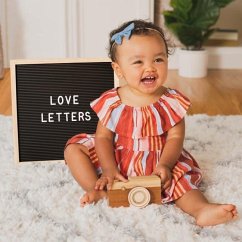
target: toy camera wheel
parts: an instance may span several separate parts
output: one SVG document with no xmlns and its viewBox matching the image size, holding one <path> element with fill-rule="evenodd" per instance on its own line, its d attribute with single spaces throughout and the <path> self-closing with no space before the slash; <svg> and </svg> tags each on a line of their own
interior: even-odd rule
<svg viewBox="0 0 242 242">
<path fill-rule="evenodd" d="M 128 198 L 129 204 L 137 207 L 142 208 L 148 205 L 150 201 L 150 194 L 148 190 L 146 188 L 142 187 L 136 187 L 132 189 L 131 189 L 128 195 Z"/>
</svg>

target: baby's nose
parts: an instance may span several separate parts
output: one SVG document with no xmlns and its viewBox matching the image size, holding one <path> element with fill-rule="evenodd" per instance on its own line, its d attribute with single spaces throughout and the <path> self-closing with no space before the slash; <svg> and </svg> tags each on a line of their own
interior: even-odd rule
<svg viewBox="0 0 242 242">
<path fill-rule="evenodd" d="M 154 65 L 152 64 L 147 64 L 146 69 L 147 72 L 152 72 L 156 71 L 156 69 Z"/>
</svg>

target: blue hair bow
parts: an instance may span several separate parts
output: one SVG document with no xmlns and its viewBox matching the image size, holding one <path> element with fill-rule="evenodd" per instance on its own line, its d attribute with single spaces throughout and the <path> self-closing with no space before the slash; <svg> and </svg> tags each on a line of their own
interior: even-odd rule
<svg viewBox="0 0 242 242">
<path fill-rule="evenodd" d="M 135 26 L 134 27 L 134 23 L 132 23 L 129 25 L 121 31 L 117 33 L 112 36 L 111 41 L 115 41 L 116 44 L 121 45 L 122 41 L 122 38 L 125 37 L 127 38 L 125 39 L 129 39 L 131 35 L 131 31 L 133 30 Z"/>
</svg>

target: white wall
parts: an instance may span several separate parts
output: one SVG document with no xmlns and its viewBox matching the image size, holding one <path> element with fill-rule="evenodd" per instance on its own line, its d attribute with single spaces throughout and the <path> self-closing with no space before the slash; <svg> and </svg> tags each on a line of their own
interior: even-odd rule
<svg viewBox="0 0 242 242">
<path fill-rule="evenodd" d="M 123 22 L 131 19 L 138 18 L 153 20 L 154 16 L 154 1 L 159 2 L 161 9 L 156 11 L 157 16 L 162 8 L 167 8 L 170 0 L 0 0 L 0 21 L 2 28 L 4 59 L 5 67 L 9 66 L 9 60 L 18 58 L 25 59 L 41 59 L 75 57 L 107 57 L 108 33 L 115 27 Z M 209 53 L 209 68 L 242 68 L 242 46 L 237 48 L 230 47 L 210 48 Z M 233 27 L 235 22 L 241 30 L 242 0 L 236 0 L 229 6 L 223 10 L 221 16 L 227 20 L 219 20 L 218 25 L 221 26 L 225 23 L 230 25 L 227 27 Z M 177 57 L 175 53 L 170 59 L 169 69 L 177 69 Z M 237 17 L 241 19 L 236 22 Z"/>
<path fill-rule="evenodd" d="M 81 33 L 86 33 L 80 36 L 81 48 L 78 53 L 85 57 L 101 57 L 106 56 L 107 51 L 108 43 L 109 32 L 116 27 L 126 21 L 137 19 L 141 18 L 146 20 L 153 21 L 154 13 L 154 5 L 153 1 L 143 0 L 104 0 L 82 0 L 79 5 L 80 19 L 80 25 Z"/>
<path fill-rule="evenodd" d="M 50 0 L 52 1 L 44 0 L 5 0 L 5 19 L 6 23 L 4 33 L 5 31 L 5 39 L 2 41 L 5 42 L 6 53 L 4 56 L 7 65 L 9 60 L 15 58 L 56 58 L 65 56 L 66 52 L 66 45 L 65 0 Z"/>
<path fill-rule="evenodd" d="M 109 32 L 115 27 L 125 21 L 136 18 L 148 19 L 153 22 L 154 0 L 68 0 L 0 0 L 0 19 L 2 27 L 5 66 L 9 66 L 9 59 L 44 59 L 55 58 L 78 57 L 107 57 L 107 52 L 106 50 Z"/>
</svg>

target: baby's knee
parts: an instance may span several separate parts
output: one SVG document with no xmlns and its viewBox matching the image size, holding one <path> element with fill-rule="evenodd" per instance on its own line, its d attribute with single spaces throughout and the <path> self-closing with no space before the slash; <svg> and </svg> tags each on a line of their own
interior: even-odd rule
<svg viewBox="0 0 242 242">
<path fill-rule="evenodd" d="M 64 152 L 64 157 L 66 164 L 69 158 L 73 152 L 73 144 L 69 144 L 69 145 L 65 147 Z"/>
<path fill-rule="evenodd" d="M 75 156 L 75 154 L 78 150 L 78 144 L 69 144 L 66 148 L 65 146 L 64 155 L 65 161 L 68 161 L 74 154 Z"/>
<path fill-rule="evenodd" d="M 76 156 L 81 153 L 85 153 L 87 152 L 85 147 L 83 145 L 79 144 L 70 144 L 65 148 L 64 153 L 64 158 L 67 163 L 68 163 L 68 160 L 72 160 L 73 157 Z"/>
</svg>

